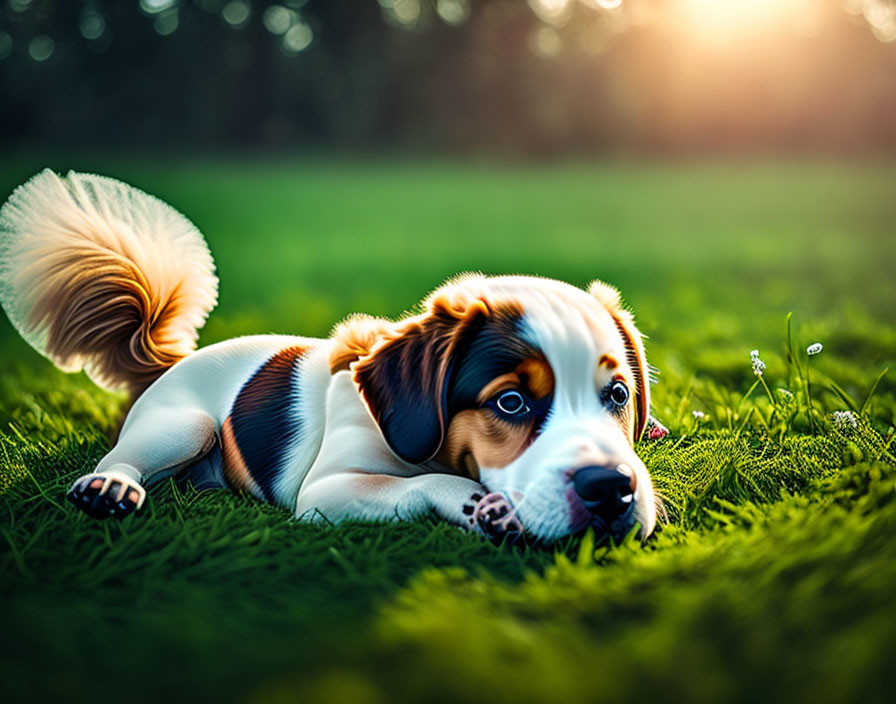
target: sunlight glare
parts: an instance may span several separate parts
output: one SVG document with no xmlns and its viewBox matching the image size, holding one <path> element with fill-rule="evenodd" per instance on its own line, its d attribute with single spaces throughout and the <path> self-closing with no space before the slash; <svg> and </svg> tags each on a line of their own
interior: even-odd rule
<svg viewBox="0 0 896 704">
<path fill-rule="evenodd" d="M 811 0 L 677 0 L 674 22 L 695 39 L 710 43 L 728 43 L 785 26 L 794 27 L 807 15 L 812 13 Z"/>
</svg>

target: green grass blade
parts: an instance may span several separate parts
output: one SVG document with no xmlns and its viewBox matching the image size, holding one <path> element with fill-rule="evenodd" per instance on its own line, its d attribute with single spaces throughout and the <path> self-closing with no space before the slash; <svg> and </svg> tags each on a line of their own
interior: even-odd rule
<svg viewBox="0 0 896 704">
<path fill-rule="evenodd" d="M 827 379 L 826 384 L 830 390 L 834 392 L 848 407 L 853 412 L 859 412 L 859 407 L 849 394 L 833 380 Z"/>
<path fill-rule="evenodd" d="M 877 377 L 873 383 L 859 411 L 864 415 L 880 383 L 889 370 L 889 367 L 885 367 Z"/>
</svg>

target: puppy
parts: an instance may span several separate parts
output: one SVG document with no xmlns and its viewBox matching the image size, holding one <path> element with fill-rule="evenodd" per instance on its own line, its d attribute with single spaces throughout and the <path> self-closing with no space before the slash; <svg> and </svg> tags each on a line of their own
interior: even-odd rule
<svg viewBox="0 0 896 704">
<path fill-rule="evenodd" d="M 135 398 L 114 448 L 70 489 L 69 499 L 93 517 L 124 516 L 143 506 L 146 486 L 172 474 L 189 474 L 202 486 L 227 486 L 311 520 L 407 520 L 427 513 L 497 540 L 521 538 L 551 541 L 592 527 L 617 539 L 639 524 L 642 538 L 652 532 L 657 518 L 650 476 L 633 449 L 650 419 L 648 373 L 641 337 L 614 288 L 595 281 L 587 292 L 557 281 L 532 277 L 466 275 L 445 283 L 425 299 L 420 313 L 397 321 L 355 315 L 339 325 L 328 339 L 267 335 L 240 337 L 194 351 L 200 329 L 217 300 L 213 259 L 200 233 L 187 219 L 161 201 L 113 179 L 71 172 L 63 179 L 47 169 L 16 190 L 0 210 L 0 300 L 14 326 L 30 344 L 65 371 L 82 370 L 106 389 L 127 389 Z"/>
</svg>

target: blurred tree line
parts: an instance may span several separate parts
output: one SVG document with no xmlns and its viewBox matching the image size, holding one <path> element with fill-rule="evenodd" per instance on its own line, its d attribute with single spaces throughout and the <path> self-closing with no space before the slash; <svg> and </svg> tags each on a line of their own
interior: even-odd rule
<svg viewBox="0 0 896 704">
<path fill-rule="evenodd" d="M 588 154 L 616 151 L 664 153 L 804 151 L 875 152 L 896 150 L 896 5 L 890 0 L 814 0 L 810 16 L 772 14 L 746 38 L 738 35 L 735 15 L 725 33 L 708 23 L 701 38 L 698 0 L 225 0 L 0 0 L 0 143 L 5 148 L 39 145 L 83 148 L 314 149 L 465 152 L 528 156 Z M 691 14 L 665 23 L 673 3 L 689 3 Z M 759 0 L 717 0 L 742 4 Z"/>
</svg>

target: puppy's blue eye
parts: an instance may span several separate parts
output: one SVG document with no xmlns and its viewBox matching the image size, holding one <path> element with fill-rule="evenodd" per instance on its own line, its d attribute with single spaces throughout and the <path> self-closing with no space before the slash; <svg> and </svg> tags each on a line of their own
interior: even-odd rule
<svg viewBox="0 0 896 704">
<path fill-rule="evenodd" d="M 626 405 L 630 398 L 630 392 L 626 384 L 620 380 L 616 380 L 611 384 L 609 391 L 609 399 L 616 407 L 622 407 Z"/>
<path fill-rule="evenodd" d="M 499 411 L 507 415 L 518 415 L 526 413 L 530 410 L 526 403 L 522 394 L 517 391 L 507 391 L 502 393 L 495 399 L 495 403 Z"/>
</svg>

